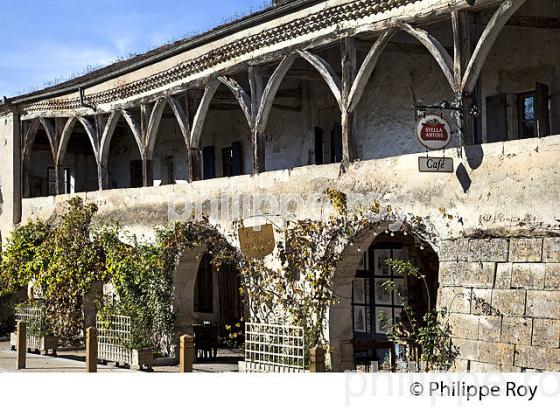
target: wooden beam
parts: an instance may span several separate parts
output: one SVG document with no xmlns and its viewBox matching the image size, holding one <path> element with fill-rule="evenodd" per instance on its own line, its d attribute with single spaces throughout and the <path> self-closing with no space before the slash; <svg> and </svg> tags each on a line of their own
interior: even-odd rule
<svg viewBox="0 0 560 410">
<path fill-rule="evenodd" d="M 499 34 L 507 22 L 520 7 L 524 4 L 526 0 L 504 0 L 501 4 L 490 20 L 482 34 L 480 39 L 474 51 L 471 59 L 464 73 L 462 81 L 461 92 L 470 95 L 473 91 L 482 69 L 493 46 Z"/>
<path fill-rule="evenodd" d="M 382 53 L 397 30 L 394 28 L 390 28 L 382 33 L 371 48 L 365 58 L 353 84 L 348 97 L 348 110 L 353 113 L 360 101 L 367 84 L 373 72 Z"/>
<path fill-rule="evenodd" d="M 442 70 L 446 78 L 454 93 L 457 93 L 457 88 L 455 84 L 454 69 L 454 61 L 443 45 L 426 31 L 418 28 L 413 27 L 409 24 L 401 22 L 397 24 L 400 28 L 414 37 L 428 49 Z"/>
<path fill-rule="evenodd" d="M 105 167 L 107 166 L 110 144 L 114 133 L 118 123 L 122 115 L 121 111 L 117 110 L 112 112 L 109 117 L 102 132 L 101 144 L 100 145 L 100 160 L 101 164 Z"/>
<path fill-rule="evenodd" d="M 253 174 L 257 174 L 265 171 L 265 156 L 266 142 L 264 133 L 259 132 L 259 129 L 256 123 L 263 95 L 263 80 L 262 73 L 259 67 L 251 64 L 248 71 L 249 81 L 251 92 L 251 120 L 249 124 L 251 131 L 251 140 L 253 159 Z"/>
<path fill-rule="evenodd" d="M 146 155 L 148 160 L 152 160 L 156 142 L 158 134 L 162 116 L 165 108 L 167 104 L 167 99 L 164 97 L 158 99 L 151 110 L 147 127 L 145 140 L 146 148 Z"/>
<path fill-rule="evenodd" d="M 211 102 L 220 84 L 218 80 L 212 78 L 207 84 L 201 101 L 197 109 L 196 113 L 194 117 L 191 131 L 190 146 L 192 148 L 200 148 L 202 131 L 205 120 L 206 119 Z"/>
<path fill-rule="evenodd" d="M 357 151 L 357 146 L 355 138 L 355 117 L 349 108 L 350 104 L 350 93 L 356 77 L 357 68 L 356 53 L 356 49 L 354 41 L 350 36 L 341 41 L 341 54 L 342 76 L 341 99 L 341 116 L 342 138 L 342 161 L 341 166 L 343 171 L 347 171 L 350 163 L 358 158 Z"/>
<path fill-rule="evenodd" d="M 284 57 L 269 79 L 263 92 L 261 101 L 256 119 L 256 125 L 259 132 L 264 133 L 267 125 L 270 112 L 274 104 L 273 105 L 274 100 L 278 94 L 279 88 L 287 73 L 293 65 L 296 59 L 296 55 L 291 54 Z"/>
<path fill-rule="evenodd" d="M 454 44 L 454 69 L 455 83 L 458 90 L 462 90 L 462 85 L 463 73 L 472 57 L 473 45 L 473 39 L 471 33 L 471 23 L 470 19 L 471 15 L 468 10 L 457 10 L 452 12 L 452 24 Z M 462 145 L 469 145 L 474 143 L 474 138 L 475 118 L 468 112 L 472 104 L 472 97 L 459 93 L 456 97 L 462 110 L 455 113 L 457 122 L 461 129 L 461 141 Z"/>
<path fill-rule="evenodd" d="M 311 53 L 311 52 L 303 50 L 297 50 L 298 54 L 302 57 L 315 68 L 324 79 L 336 100 L 340 108 L 342 109 L 341 92 L 342 84 L 341 80 L 334 70 L 325 60 L 318 56 Z"/>
<path fill-rule="evenodd" d="M 248 94 L 236 80 L 230 77 L 221 76 L 218 80 L 228 87 L 233 94 L 237 100 L 246 118 L 250 128 L 252 128 L 254 120 L 253 120 L 251 104 L 251 98 Z"/>
<path fill-rule="evenodd" d="M 138 120 L 134 117 L 130 111 L 126 110 L 120 110 L 121 115 L 123 116 L 133 134 L 135 140 L 139 149 L 142 158 L 146 157 L 145 156 L 145 148 L 142 139 L 142 133 L 141 126 Z"/>
</svg>

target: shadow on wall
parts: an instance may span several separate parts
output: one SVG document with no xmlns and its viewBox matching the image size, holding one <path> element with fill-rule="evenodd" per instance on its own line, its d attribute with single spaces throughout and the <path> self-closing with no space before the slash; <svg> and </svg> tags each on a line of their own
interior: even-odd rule
<svg viewBox="0 0 560 410">
<path fill-rule="evenodd" d="M 465 151 L 466 159 L 470 169 L 474 170 L 478 169 L 481 165 L 483 161 L 484 157 L 484 153 L 483 149 L 481 145 L 474 145 L 465 147 Z M 456 174 L 457 178 L 463 189 L 464 193 L 467 193 L 471 187 L 472 181 L 466 168 L 462 163 L 457 168 Z"/>
</svg>

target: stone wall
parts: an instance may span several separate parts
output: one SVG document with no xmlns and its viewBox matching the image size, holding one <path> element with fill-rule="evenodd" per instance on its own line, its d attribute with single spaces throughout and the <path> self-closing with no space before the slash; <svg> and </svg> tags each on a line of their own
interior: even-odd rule
<svg viewBox="0 0 560 410">
<path fill-rule="evenodd" d="M 457 364 L 458 370 L 483 371 L 523 371 L 529 369 L 560 371 L 560 237 L 528 238 L 462 239 L 443 241 L 440 250 L 440 272 L 439 309 L 447 308 L 450 313 L 450 322 L 453 328 L 454 342 L 461 352 Z"/>
</svg>

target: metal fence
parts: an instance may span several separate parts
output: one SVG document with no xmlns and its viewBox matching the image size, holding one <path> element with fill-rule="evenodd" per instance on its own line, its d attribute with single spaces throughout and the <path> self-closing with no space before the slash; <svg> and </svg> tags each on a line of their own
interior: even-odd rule
<svg viewBox="0 0 560 410">
<path fill-rule="evenodd" d="M 282 373 L 305 372 L 305 355 L 304 332 L 303 327 L 255 323 L 246 323 L 245 328 L 245 366 L 247 372 L 269 372 Z"/>
<path fill-rule="evenodd" d="M 132 341 L 131 328 L 131 320 L 129 316 L 109 315 L 110 316 L 98 317 L 96 323 L 98 334 L 98 358 L 105 361 L 126 364 L 132 364 L 132 351 L 130 347 Z"/>
</svg>

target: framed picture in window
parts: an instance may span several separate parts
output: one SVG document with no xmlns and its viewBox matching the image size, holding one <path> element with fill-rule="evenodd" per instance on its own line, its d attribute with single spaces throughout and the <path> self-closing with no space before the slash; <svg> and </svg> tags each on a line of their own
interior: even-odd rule
<svg viewBox="0 0 560 410">
<path fill-rule="evenodd" d="M 366 304 L 366 279 L 364 278 L 358 278 L 353 280 L 353 303 L 356 304 Z"/>
<path fill-rule="evenodd" d="M 369 252 L 364 252 L 362 259 L 360 261 L 358 268 L 358 270 L 362 270 L 365 271 L 369 270 Z"/>
<path fill-rule="evenodd" d="M 394 293 L 394 297 L 395 297 L 394 301 L 395 305 L 399 305 L 399 306 L 403 304 L 403 300 L 401 299 L 401 295 L 406 301 L 408 298 L 408 291 L 406 283 L 406 278 L 398 278 L 400 279 L 395 279 L 393 280 L 396 286 L 396 289 Z"/>
<path fill-rule="evenodd" d="M 390 268 L 387 264 L 387 260 L 391 258 L 391 249 L 374 249 L 374 272 L 375 276 L 390 276 L 391 272 Z"/>
<path fill-rule="evenodd" d="M 364 306 L 354 306 L 354 332 L 365 333 L 367 332 L 367 328 L 366 323 L 367 323 L 366 312 L 366 307 Z"/>
<path fill-rule="evenodd" d="M 374 278 L 374 289 L 375 305 L 392 305 L 393 302 L 391 293 L 384 289 L 383 284 L 389 280 L 388 278 Z"/>
<path fill-rule="evenodd" d="M 375 333 L 380 334 L 387 334 L 388 327 L 393 324 L 393 309 L 390 307 L 376 307 L 375 312 Z"/>
</svg>

